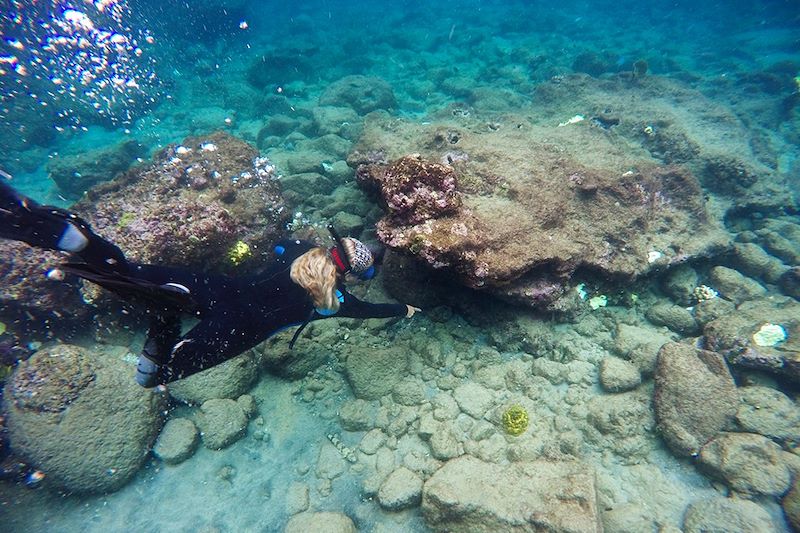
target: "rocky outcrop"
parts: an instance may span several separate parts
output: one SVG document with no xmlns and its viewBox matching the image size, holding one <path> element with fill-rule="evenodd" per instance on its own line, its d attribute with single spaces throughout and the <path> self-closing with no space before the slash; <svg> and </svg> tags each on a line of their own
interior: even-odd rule
<svg viewBox="0 0 800 533">
<path fill-rule="evenodd" d="M 733 421 L 739 402 L 736 386 L 724 360 L 720 355 L 713 352 L 697 349 L 690 345 L 675 343 L 667 343 L 659 351 L 655 378 L 654 405 L 658 429 L 664 439 L 677 454 L 687 456 L 696 455 L 702 446 Z"/>
<path fill-rule="evenodd" d="M 45 473 L 47 481 L 69 492 L 84 493 L 101 493 L 116 490 L 130 480 L 145 460 L 160 427 L 160 414 L 164 407 L 163 397 L 152 390 L 142 389 L 131 379 L 133 368 L 117 357 L 109 354 L 93 353 L 77 346 L 61 344 L 41 350 L 19 365 L 6 385 L 4 396 L 12 449 Z"/>
<path fill-rule="evenodd" d="M 500 465 L 484 462 L 469 455 L 446 462 L 424 485 L 422 505 L 425 521 L 434 531 L 513 532 L 533 531 L 570 532 L 601 532 L 602 527 L 596 502 L 594 474 L 591 469 L 579 463 L 538 461 Z"/>
<path fill-rule="evenodd" d="M 246 271 L 262 253 L 271 254 L 270 244 L 280 236 L 287 216 L 272 166 L 254 147 L 225 133 L 217 133 L 206 136 L 186 138 L 179 146 L 172 145 L 155 156 L 152 163 L 122 175 L 113 181 L 94 188 L 73 209 L 85 217 L 97 233 L 117 244 L 131 260 L 148 263 L 156 262 L 223 271 Z M 249 246 L 250 254 L 233 261 L 229 254 L 232 244 L 241 240 Z"/>
<path fill-rule="evenodd" d="M 454 273 L 463 284 L 475 288 L 484 288 L 513 301 L 535 306 L 548 305 L 563 294 L 574 273 L 600 272 L 617 280 L 629 280 L 653 270 L 717 251 L 728 241 L 719 220 L 707 210 L 700 185 L 691 173 L 678 167 L 662 166 L 638 153 L 624 153 L 597 129 L 581 124 L 566 128 L 536 125 L 519 117 L 507 118 L 519 127 L 488 128 L 468 122 L 443 121 L 430 126 L 369 117 L 364 134 L 348 162 L 357 169 L 357 179 L 369 189 L 378 189 L 387 214 L 378 224 L 378 237 L 390 247 L 411 254 L 432 267 Z"/>
</svg>

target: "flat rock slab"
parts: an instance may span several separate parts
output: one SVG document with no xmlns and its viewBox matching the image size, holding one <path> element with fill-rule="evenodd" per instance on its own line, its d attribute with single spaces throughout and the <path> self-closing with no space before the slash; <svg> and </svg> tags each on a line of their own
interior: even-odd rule
<svg viewBox="0 0 800 533">
<path fill-rule="evenodd" d="M 596 503 L 595 476 L 590 468 L 578 462 L 552 462 L 536 461 L 501 465 L 485 462 L 470 456 L 464 456 L 448 462 L 425 483 L 423 490 L 423 513 L 427 524 L 435 531 L 469 531 L 479 533 L 538 531 L 559 532 L 601 532 L 602 527 Z"/>
</svg>

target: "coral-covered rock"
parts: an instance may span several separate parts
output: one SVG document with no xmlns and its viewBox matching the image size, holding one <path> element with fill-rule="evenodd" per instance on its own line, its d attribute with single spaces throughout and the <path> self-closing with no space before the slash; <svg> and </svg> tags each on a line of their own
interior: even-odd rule
<svg viewBox="0 0 800 533">
<path fill-rule="evenodd" d="M 113 179 L 116 175 L 129 169 L 137 159 L 144 156 L 146 152 L 144 146 L 133 140 L 126 140 L 116 145 L 92 150 L 84 151 L 74 155 L 61 155 L 51 160 L 47 166 L 48 174 L 58 186 L 64 195 L 74 198 L 78 197 L 94 185 Z"/>
<path fill-rule="evenodd" d="M 461 206 L 461 196 L 457 188 L 457 177 L 452 167 L 437 163 L 424 161 L 419 157 L 407 156 L 398 160 L 382 171 L 367 172 L 376 168 L 365 167 L 359 174 L 359 181 L 375 186 L 379 190 L 393 225 L 415 225 L 430 219 L 442 217 L 456 212 Z M 391 234 L 391 229 L 386 227 L 387 237 Z"/>
<path fill-rule="evenodd" d="M 424 485 L 422 505 L 424 518 L 428 526 L 435 531 L 473 531 L 477 532 L 506 531 L 511 532 L 540 531 L 566 532 L 570 531 L 597 532 L 603 531 L 596 500 L 594 474 L 588 467 L 576 462 L 522 462 L 500 465 L 484 462 L 469 455 L 446 462 Z"/>
<path fill-rule="evenodd" d="M 73 326 L 88 322 L 93 310 L 82 301 L 77 282 L 57 282 L 47 278 L 48 271 L 64 260 L 65 256 L 57 252 L 43 251 L 18 242 L 0 240 L 0 254 L 3 258 L 0 264 L 0 320 L 10 325 L 19 322 L 18 333 L 26 334 L 48 329 L 63 334 L 70 331 Z"/>
<path fill-rule="evenodd" d="M 727 361 L 732 365 L 756 369 L 776 374 L 796 383 L 800 383 L 800 303 L 788 297 L 770 297 L 772 298 L 749 301 L 738 306 L 735 311 L 724 315 L 706 324 L 703 331 L 707 347 L 724 355 Z M 761 346 L 756 343 L 753 336 L 766 324 L 780 325 L 785 332 L 786 340 L 774 346 Z"/>
<path fill-rule="evenodd" d="M 722 356 L 713 352 L 697 349 L 690 345 L 675 343 L 667 343 L 659 351 L 655 379 L 654 404 L 658 430 L 672 449 L 679 455 L 688 456 L 697 454 L 702 446 L 733 421 L 739 402 L 736 386 Z"/>
<path fill-rule="evenodd" d="M 430 267 L 447 270 L 469 287 L 484 288 L 513 301 L 534 306 L 552 305 L 566 290 L 572 276 L 602 273 L 611 279 L 630 280 L 648 272 L 720 250 L 728 239 L 718 218 L 707 209 L 698 180 L 685 169 L 661 165 L 638 152 L 628 152 L 595 129 L 578 125 L 567 128 L 534 124 L 520 117 L 507 118 L 519 127 L 487 128 L 469 118 L 455 119 L 451 117 L 427 126 L 369 115 L 363 135 L 347 162 L 357 169 L 357 177 L 368 189 L 377 187 L 387 214 L 378 224 L 378 237 L 390 247 L 414 255 Z"/>
<path fill-rule="evenodd" d="M 141 389 L 131 378 L 133 368 L 114 355 L 100 353 L 91 353 L 81 347 L 63 344 L 43 349 L 19 365 L 6 385 L 4 393 L 12 449 L 45 473 L 48 481 L 65 490 L 80 493 L 110 492 L 123 486 L 137 471 L 144 461 L 160 427 L 160 414 L 164 406 L 163 397 L 150 390 Z"/>
<path fill-rule="evenodd" d="M 270 246 L 280 235 L 287 216 L 272 165 L 260 156 L 255 148 L 225 133 L 215 133 L 207 136 L 186 138 L 180 146 L 171 146 L 156 155 L 152 164 L 135 169 L 110 182 L 94 188 L 74 207 L 75 211 L 85 217 L 97 233 L 117 244 L 131 260 L 147 263 L 161 263 L 221 271 L 246 271 L 258 263 L 255 259 L 272 251 Z M 252 252 L 250 261 L 233 264 L 228 254 L 234 242 L 244 241 Z"/>
</svg>

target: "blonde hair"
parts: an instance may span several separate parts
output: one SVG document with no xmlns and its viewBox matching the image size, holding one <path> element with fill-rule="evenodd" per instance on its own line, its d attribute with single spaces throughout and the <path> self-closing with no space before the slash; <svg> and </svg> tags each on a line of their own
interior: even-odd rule
<svg viewBox="0 0 800 533">
<path fill-rule="evenodd" d="M 295 259 L 291 265 L 290 276 L 293 281 L 305 289 L 312 298 L 315 308 L 333 312 L 338 311 L 340 303 L 336 295 L 337 280 L 338 272 L 332 260 L 324 248 L 318 247 L 312 249 Z"/>
</svg>

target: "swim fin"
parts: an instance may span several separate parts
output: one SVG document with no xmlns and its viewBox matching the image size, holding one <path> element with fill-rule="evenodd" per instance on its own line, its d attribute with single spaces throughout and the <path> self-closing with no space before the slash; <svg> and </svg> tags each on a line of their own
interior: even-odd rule
<svg viewBox="0 0 800 533">
<path fill-rule="evenodd" d="M 1 179 L 0 181 L 0 237 L 24 242 L 35 247 L 72 252 L 80 252 L 88 246 L 91 233 L 86 223 L 75 215 L 65 210 L 50 206 L 42 206 L 31 199 L 19 193 Z"/>
<path fill-rule="evenodd" d="M 112 271 L 98 269 L 84 263 L 66 263 L 59 266 L 61 270 L 92 282 L 120 296 L 124 299 L 141 303 L 158 312 L 181 313 L 192 314 L 196 312 L 198 306 L 191 294 L 179 287 L 171 284 L 159 285 L 149 281 Z"/>
</svg>

